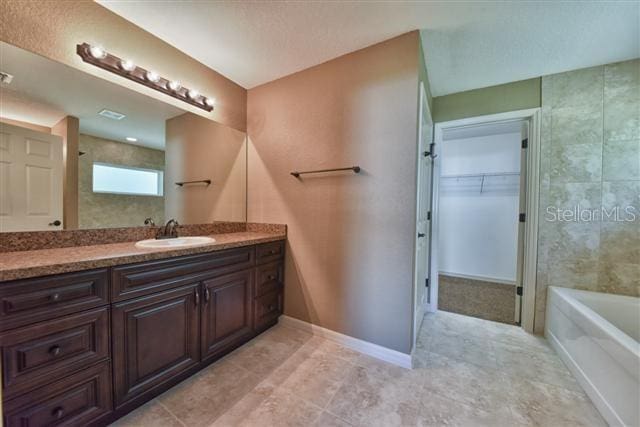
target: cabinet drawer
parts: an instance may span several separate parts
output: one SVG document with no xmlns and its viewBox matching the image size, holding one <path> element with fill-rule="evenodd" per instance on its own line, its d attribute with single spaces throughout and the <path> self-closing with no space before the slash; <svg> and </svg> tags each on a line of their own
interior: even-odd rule
<svg viewBox="0 0 640 427">
<path fill-rule="evenodd" d="M 7 282 L 0 284 L 0 331 L 8 330 L 24 325 L 58 317 L 75 312 L 103 305 L 108 304 L 108 273 L 106 269 L 88 271 Z"/>
<path fill-rule="evenodd" d="M 199 255 L 148 262 L 112 268 L 112 301 L 119 301 L 148 294 L 183 285 L 183 281 L 176 281 L 177 278 L 195 280 L 223 275 L 235 271 L 250 268 L 255 264 L 255 251 L 253 247 L 247 247 Z"/>
<path fill-rule="evenodd" d="M 262 265 L 257 267 L 256 272 L 257 270 L 254 295 L 256 296 L 261 296 L 267 293 L 281 289 L 283 285 L 284 273 L 283 263 L 280 261 Z"/>
<path fill-rule="evenodd" d="M 257 263 L 260 264 L 266 263 L 278 260 L 284 258 L 285 242 L 283 241 L 278 241 L 276 242 L 268 243 L 256 246 L 256 255 Z"/>
<path fill-rule="evenodd" d="M 11 397 L 65 376 L 108 357 L 109 353 L 109 314 L 108 307 L 72 315 L 51 321 L 21 328 L 1 335 L 3 374 L 3 394 L 5 398 Z"/>
<path fill-rule="evenodd" d="M 110 371 L 110 366 L 108 362 L 104 362 L 53 383 L 12 400 L 7 401 L 4 406 L 4 422 L 6 427 L 74 426 L 88 425 L 110 413 L 112 405 Z"/>
<path fill-rule="evenodd" d="M 282 312 L 283 304 L 283 294 L 279 291 L 274 291 L 255 299 L 255 304 L 254 308 L 255 312 L 255 329 L 259 330 L 266 326 L 270 323 L 277 319 Z"/>
</svg>

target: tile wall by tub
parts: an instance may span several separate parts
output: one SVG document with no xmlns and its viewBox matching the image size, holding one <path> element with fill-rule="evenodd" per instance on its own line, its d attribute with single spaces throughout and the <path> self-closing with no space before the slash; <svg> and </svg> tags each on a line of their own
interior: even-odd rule
<svg viewBox="0 0 640 427">
<path fill-rule="evenodd" d="M 538 333 L 543 331 L 547 286 L 559 286 L 626 295 L 640 296 L 640 60 L 633 60 L 542 77 L 542 149 L 538 279 L 535 326 Z M 602 206 L 608 210 L 616 206 L 629 209 L 636 214 L 635 221 L 616 221 L 606 218 L 590 222 L 560 221 L 552 222 L 547 210 L 549 206 L 572 208 L 578 204 L 583 209 L 598 209 Z M 630 215 L 621 212 L 623 219 L 633 219 Z"/>
</svg>

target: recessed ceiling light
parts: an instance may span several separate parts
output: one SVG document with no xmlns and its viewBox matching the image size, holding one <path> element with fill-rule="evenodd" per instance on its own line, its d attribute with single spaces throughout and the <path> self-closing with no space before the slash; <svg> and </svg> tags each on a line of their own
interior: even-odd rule
<svg viewBox="0 0 640 427">
<path fill-rule="evenodd" d="M 127 115 L 110 110 L 106 109 L 102 109 L 98 114 L 104 117 L 114 120 L 120 120 L 124 119 Z"/>
<path fill-rule="evenodd" d="M 130 142 L 137 142 L 137 138 L 133 137 L 126 137 L 126 140 Z"/>
</svg>

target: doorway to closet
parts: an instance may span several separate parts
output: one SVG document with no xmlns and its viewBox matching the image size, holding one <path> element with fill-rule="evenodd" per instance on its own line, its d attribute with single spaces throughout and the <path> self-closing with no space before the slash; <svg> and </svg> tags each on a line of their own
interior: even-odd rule
<svg viewBox="0 0 640 427">
<path fill-rule="evenodd" d="M 526 111 L 436 124 L 436 161 L 434 165 L 434 187 L 433 210 L 434 224 L 432 268 L 433 286 L 429 291 L 429 311 L 442 310 L 509 324 L 520 324 L 522 320 L 524 286 L 528 280 L 531 288 L 535 288 L 535 270 L 525 258 L 535 253 L 535 224 L 527 224 L 527 211 L 537 199 L 529 196 L 531 175 L 537 176 L 537 151 L 532 159 L 529 155 L 531 133 L 537 138 L 537 111 Z M 532 303 L 527 308 L 527 317 L 532 318 Z"/>
</svg>

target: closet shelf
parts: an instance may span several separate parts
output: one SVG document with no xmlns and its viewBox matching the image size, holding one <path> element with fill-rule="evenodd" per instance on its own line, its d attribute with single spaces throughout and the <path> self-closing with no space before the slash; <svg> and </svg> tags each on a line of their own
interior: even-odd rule
<svg viewBox="0 0 640 427">
<path fill-rule="evenodd" d="M 466 191 L 473 190 L 482 193 L 490 190 L 509 191 L 518 190 L 520 183 L 520 172 L 498 172 L 494 173 L 472 174 L 446 175 L 440 177 L 442 186 L 445 191 L 454 189 L 457 187 Z"/>
<path fill-rule="evenodd" d="M 441 175 L 440 179 L 449 179 L 470 178 L 478 178 L 480 179 L 484 177 L 512 176 L 518 176 L 521 174 L 518 172 L 499 172 L 497 173 L 493 173 L 471 174 L 447 175 Z"/>
</svg>

